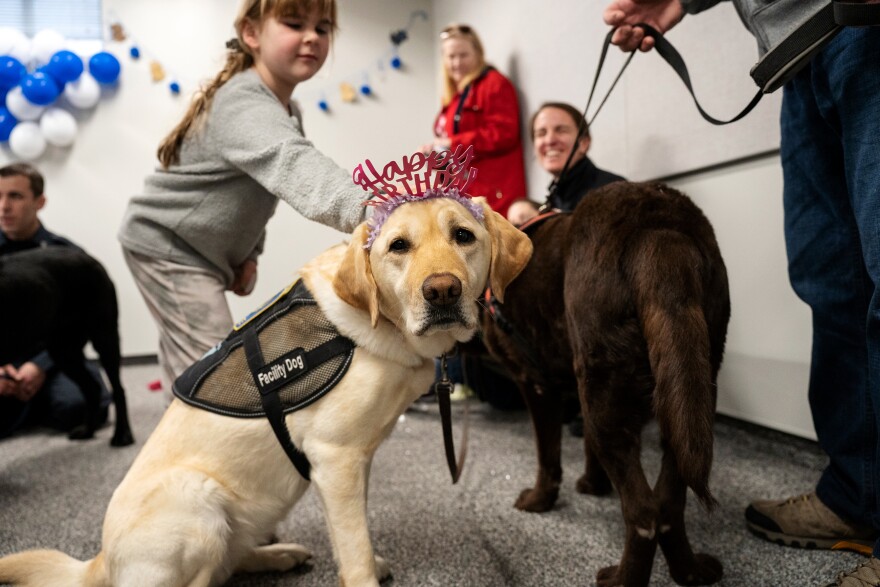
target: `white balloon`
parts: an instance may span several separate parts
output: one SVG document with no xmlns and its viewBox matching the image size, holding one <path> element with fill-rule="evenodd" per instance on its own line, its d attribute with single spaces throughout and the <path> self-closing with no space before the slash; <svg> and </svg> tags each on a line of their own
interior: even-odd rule
<svg viewBox="0 0 880 587">
<path fill-rule="evenodd" d="M 19 85 L 10 90 L 6 97 L 6 107 L 15 118 L 20 121 L 28 121 L 38 119 L 44 111 L 46 107 L 33 104 L 23 95 L 21 86 Z"/>
<path fill-rule="evenodd" d="M 27 67 L 33 62 L 32 45 L 30 39 L 25 38 L 10 50 L 9 55 L 15 58 L 20 62 Z"/>
<path fill-rule="evenodd" d="M 11 55 L 13 48 L 25 41 L 29 42 L 25 34 L 17 29 L 7 26 L 5 27 L 0 27 L 0 55 Z"/>
<path fill-rule="evenodd" d="M 52 56 L 57 52 L 65 48 L 66 41 L 63 35 L 52 29 L 44 29 L 35 34 L 32 40 L 32 54 L 38 66 L 48 63 Z"/>
<path fill-rule="evenodd" d="M 32 160 L 41 156 L 45 150 L 46 146 L 46 141 L 41 132 L 37 123 L 29 121 L 17 124 L 13 129 L 9 137 L 9 146 L 12 151 L 18 158 L 26 160 Z"/>
<path fill-rule="evenodd" d="M 48 143 L 60 147 L 67 147 L 73 144 L 76 137 L 77 129 L 77 123 L 73 116 L 68 112 L 60 108 L 48 108 L 40 119 L 39 125 L 43 136 Z"/>
<path fill-rule="evenodd" d="M 68 102 L 75 107 L 81 109 L 86 109 L 94 107 L 97 103 L 100 97 L 100 88 L 97 81 L 88 73 L 84 72 L 77 80 L 66 84 L 63 93 Z"/>
</svg>

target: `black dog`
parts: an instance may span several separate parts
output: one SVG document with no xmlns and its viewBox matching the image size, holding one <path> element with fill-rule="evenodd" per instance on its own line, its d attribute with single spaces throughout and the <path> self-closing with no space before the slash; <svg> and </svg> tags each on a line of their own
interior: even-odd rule
<svg viewBox="0 0 880 587">
<path fill-rule="evenodd" d="M 730 309 L 726 270 L 710 224 L 700 210 L 684 195 L 664 185 L 617 182 L 590 192 L 571 214 L 560 214 L 526 229 L 534 243 L 534 254 L 528 266 L 506 290 L 504 305 L 494 305 L 499 321 L 484 314 L 484 341 L 491 352 L 506 365 L 519 385 L 531 415 L 536 435 L 539 467 L 535 487 L 524 490 L 515 504 L 518 509 L 540 512 L 554 507 L 562 475 L 560 460 L 561 425 L 565 392 L 577 388 L 584 416 L 586 472 L 577 482 L 578 492 L 604 495 L 614 486 L 620 495 L 626 528 L 626 542 L 620 565 L 600 570 L 596 579 L 599 587 L 648 585 L 657 545 L 661 547 L 675 582 L 688 585 L 709 584 L 721 579 L 722 565 L 710 555 L 693 553 L 683 525 L 686 491 L 689 486 L 708 508 L 715 503 L 708 486 L 712 457 L 716 378 L 721 363 Z M 657 484 L 650 488 L 640 462 L 641 430 L 653 416 L 658 420 L 664 454 Z"/>
<path fill-rule="evenodd" d="M 134 443 L 128 419 L 125 395 L 120 379 L 120 365 L 121 355 L 117 321 L 118 311 L 114 285 L 101 264 L 84 252 L 71 248 L 58 246 L 25 251 L 0 257 L 0 323 L 5 331 L 0 340 L 0 358 L 47 350 L 58 368 L 74 381 L 85 395 L 87 419 L 69 433 L 71 440 L 92 438 L 99 422 L 101 385 L 86 368 L 83 346 L 90 341 L 110 382 L 116 414 L 116 425 L 111 446 L 125 446 Z"/>
</svg>

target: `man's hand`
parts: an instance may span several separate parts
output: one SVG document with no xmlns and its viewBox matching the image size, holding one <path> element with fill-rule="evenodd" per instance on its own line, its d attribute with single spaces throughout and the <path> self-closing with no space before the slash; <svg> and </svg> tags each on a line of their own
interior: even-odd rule
<svg viewBox="0 0 880 587">
<path fill-rule="evenodd" d="M 46 376 L 44 371 L 32 362 L 26 362 L 17 369 L 11 365 L 6 365 L 4 368 L 5 377 L 1 381 L 14 383 L 11 387 L 7 387 L 9 392 L 7 395 L 11 395 L 23 402 L 30 401 L 42 387 L 45 381 Z"/>
<path fill-rule="evenodd" d="M 252 292 L 256 282 L 257 276 L 257 264 L 255 260 L 247 259 L 242 265 L 235 269 L 235 273 L 234 280 L 229 289 L 238 296 L 247 296 Z"/>
<path fill-rule="evenodd" d="M 665 33 L 676 25 L 684 17 L 684 11 L 679 0 L 612 0 L 606 8 L 603 14 L 603 18 L 606 24 L 617 28 L 611 39 L 612 44 L 619 46 L 623 51 L 630 52 L 638 48 L 642 51 L 648 51 L 654 48 L 654 39 L 645 36 L 643 29 L 632 26 L 639 23 L 649 24 L 661 33 Z"/>
<path fill-rule="evenodd" d="M 19 384 L 14 378 L 13 380 L 12 374 L 15 370 L 12 365 L 6 365 L 4 366 L 0 366 L 0 397 L 17 397 Z"/>
</svg>

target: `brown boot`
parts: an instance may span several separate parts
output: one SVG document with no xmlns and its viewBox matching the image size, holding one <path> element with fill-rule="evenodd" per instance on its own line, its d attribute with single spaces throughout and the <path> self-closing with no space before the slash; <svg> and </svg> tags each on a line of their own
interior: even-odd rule
<svg viewBox="0 0 880 587">
<path fill-rule="evenodd" d="M 745 514 L 748 527 L 752 532 L 765 539 L 784 545 L 802 548 L 841 549 L 855 550 L 864 554 L 870 554 L 877 533 L 871 528 L 857 526 L 843 520 L 820 501 L 814 492 L 784 500 L 761 500 L 753 502 L 747 509 Z"/>
</svg>

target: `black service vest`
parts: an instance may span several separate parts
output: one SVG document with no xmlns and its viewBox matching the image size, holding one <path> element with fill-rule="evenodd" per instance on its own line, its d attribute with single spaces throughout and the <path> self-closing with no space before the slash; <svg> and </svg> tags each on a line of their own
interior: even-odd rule
<svg viewBox="0 0 880 587">
<path fill-rule="evenodd" d="M 319 399 L 333 388 L 345 374 L 352 361 L 355 345 L 351 340 L 341 335 L 323 313 L 302 281 L 298 280 L 277 294 L 265 304 L 237 324 L 227 338 L 213 348 L 177 378 L 172 389 L 175 396 L 185 403 L 222 415 L 243 418 L 266 417 L 287 454 L 302 476 L 309 480 L 309 466 L 304 454 L 292 444 L 284 419 L 284 415 L 307 406 Z"/>
</svg>

